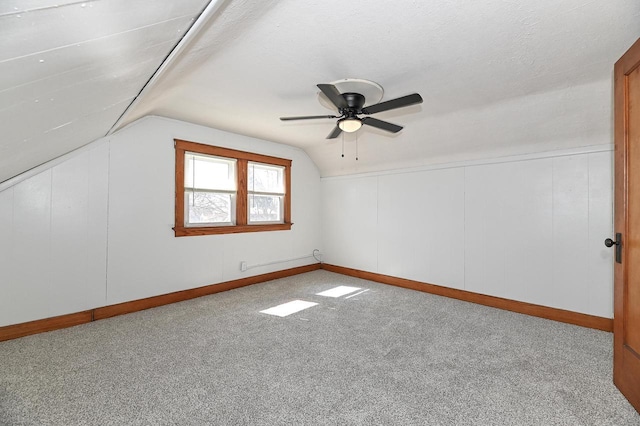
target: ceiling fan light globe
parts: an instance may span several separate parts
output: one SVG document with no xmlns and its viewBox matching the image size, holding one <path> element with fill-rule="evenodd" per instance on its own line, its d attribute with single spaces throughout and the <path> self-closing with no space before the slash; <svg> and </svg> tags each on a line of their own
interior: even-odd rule
<svg viewBox="0 0 640 426">
<path fill-rule="evenodd" d="M 362 127 L 362 123 L 360 119 L 354 118 L 350 118 L 348 119 L 344 119 L 339 121 L 338 123 L 338 127 L 343 131 L 349 133 L 354 132 L 358 130 Z"/>
</svg>

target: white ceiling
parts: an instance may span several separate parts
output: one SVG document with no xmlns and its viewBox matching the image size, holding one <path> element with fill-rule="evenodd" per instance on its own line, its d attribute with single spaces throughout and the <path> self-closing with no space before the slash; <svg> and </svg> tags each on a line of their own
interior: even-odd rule
<svg viewBox="0 0 640 426">
<path fill-rule="evenodd" d="M 325 176 L 412 166 L 444 161 L 611 143 L 612 64 L 640 35 L 640 3 L 636 0 L 589 1 L 579 0 L 552 1 L 458 0 L 385 2 L 324 0 L 302 1 L 227 0 L 179 55 L 175 56 L 158 79 L 125 114 L 118 128 L 151 113 L 304 148 Z M 111 0 L 79 2 L 13 0 L 0 4 L 0 118 L 6 131 L 0 143 L 0 181 L 105 135 L 205 5 L 204 1 Z M 369 127 L 344 137 L 346 158 L 340 158 L 343 139 L 325 140 L 335 124 L 332 120 L 281 122 L 279 116 L 333 114 L 319 99 L 316 85 L 346 78 L 365 78 L 383 85 L 385 100 L 417 92 L 425 99 L 421 105 L 378 114 L 374 116 L 406 127 L 395 136 Z M 359 160 L 355 160 L 356 134 Z"/>
<path fill-rule="evenodd" d="M 62 0 L 2 0 L 0 4 L 0 121 L 2 125 L 2 137 L 0 141 L 0 182 L 104 136 L 192 23 L 206 4 L 206 0 L 183 0 L 179 2 L 144 0 L 88 0 L 84 1 Z"/>
</svg>

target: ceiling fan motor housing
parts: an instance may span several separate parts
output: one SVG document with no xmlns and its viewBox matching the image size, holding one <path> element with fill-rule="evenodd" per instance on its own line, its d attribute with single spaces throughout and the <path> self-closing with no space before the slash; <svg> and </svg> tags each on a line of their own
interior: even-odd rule
<svg viewBox="0 0 640 426">
<path fill-rule="evenodd" d="M 364 105 L 365 101 L 365 97 L 358 93 L 343 93 L 342 95 L 347 102 L 348 108 L 344 112 L 351 112 L 348 110 L 353 110 L 354 113 L 359 113 Z"/>
</svg>

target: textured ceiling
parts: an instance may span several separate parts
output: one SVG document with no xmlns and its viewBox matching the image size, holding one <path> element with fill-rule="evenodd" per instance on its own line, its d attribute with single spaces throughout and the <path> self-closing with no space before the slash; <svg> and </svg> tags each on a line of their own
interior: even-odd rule
<svg viewBox="0 0 640 426">
<path fill-rule="evenodd" d="M 270 2 L 247 0 L 229 2 L 155 88 L 126 118 L 130 121 L 147 114 L 166 116 L 304 148 L 311 156 L 324 176 L 423 164 L 461 158 L 470 158 L 611 142 L 611 94 L 613 62 L 640 36 L 640 4 L 637 0 L 591 1 L 580 0 L 523 2 L 499 0 L 418 1 L 388 2 L 322 0 L 301 2 L 293 0 Z M 417 92 L 423 96 L 424 104 L 375 115 L 406 128 L 394 136 L 367 126 L 357 133 L 359 162 L 355 160 L 355 134 L 344 135 L 345 158 L 341 159 L 342 139 L 325 140 L 334 125 L 332 119 L 281 123 L 279 116 L 332 114 L 318 99 L 316 84 L 347 78 L 370 79 L 384 86 L 384 100 Z"/>
<path fill-rule="evenodd" d="M 590 1 L 580 0 L 521 2 L 501 0 L 474 1 L 470 0 L 379 2 L 363 1 L 228 0 L 210 17 L 200 31 L 118 123 L 119 127 L 151 113 L 296 146 L 306 150 L 325 176 L 421 165 L 435 162 L 611 143 L 612 64 L 640 35 L 640 3 L 636 0 Z M 0 181 L 107 133 L 205 3 L 201 1 L 95 1 L 21 13 L 12 10 L 48 1 L 15 2 L 0 6 L 0 118 L 9 133 L 0 143 Z M 332 114 L 320 100 L 315 85 L 345 78 L 371 79 L 384 87 L 384 100 L 419 92 L 425 101 L 420 105 L 374 115 L 406 127 L 395 136 L 369 127 L 344 136 L 345 158 L 340 157 L 343 139 L 325 140 L 334 125 L 332 120 L 281 122 L 279 116 Z M 359 161 L 354 160 L 357 134 Z"/>
</svg>

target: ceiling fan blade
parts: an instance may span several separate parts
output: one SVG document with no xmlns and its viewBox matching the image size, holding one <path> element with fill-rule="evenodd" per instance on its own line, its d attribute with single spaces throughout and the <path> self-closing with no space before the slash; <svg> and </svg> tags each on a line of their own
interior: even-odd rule
<svg viewBox="0 0 640 426">
<path fill-rule="evenodd" d="M 327 137 L 326 139 L 332 139 L 338 137 L 342 131 L 337 125 L 333 130 Z"/>
<path fill-rule="evenodd" d="M 337 116 L 331 115 L 323 115 L 319 116 L 304 116 L 284 117 L 280 117 L 280 120 L 285 121 L 299 120 L 314 119 L 327 119 L 338 118 Z"/>
<path fill-rule="evenodd" d="M 362 113 L 367 114 L 371 114 L 380 112 L 404 107 L 416 104 L 422 103 L 423 101 L 422 97 L 416 93 L 380 103 L 366 107 L 362 109 Z"/>
<path fill-rule="evenodd" d="M 330 84 L 318 84 L 317 86 L 327 97 L 339 110 L 349 107 L 344 97 L 340 93 L 334 85 Z"/>
<path fill-rule="evenodd" d="M 360 120 L 363 124 L 378 128 L 389 132 L 396 133 L 404 128 L 401 126 L 397 125 L 371 117 L 365 117 Z"/>
</svg>

